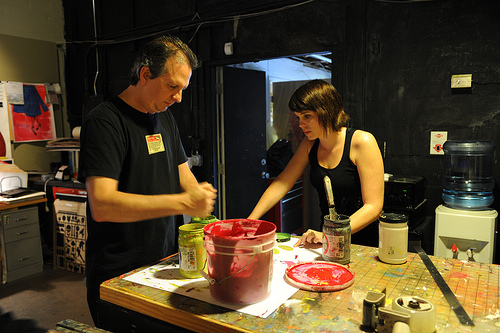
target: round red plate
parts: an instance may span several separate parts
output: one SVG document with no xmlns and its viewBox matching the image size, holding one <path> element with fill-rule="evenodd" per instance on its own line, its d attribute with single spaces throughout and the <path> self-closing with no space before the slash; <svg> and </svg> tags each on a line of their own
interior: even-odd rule
<svg viewBox="0 0 500 333">
<path fill-rule="evenodd" d="M 293 286 L 302 289 L 312 291 L 336 291 L 344 289 L 352 285 L 354 281 L 354 272 L 346 266 L 331 262 L 321 261 L 315 262 L 301 262 L 288 267 L 285 272 L 285 280 Z"/>
</svg>

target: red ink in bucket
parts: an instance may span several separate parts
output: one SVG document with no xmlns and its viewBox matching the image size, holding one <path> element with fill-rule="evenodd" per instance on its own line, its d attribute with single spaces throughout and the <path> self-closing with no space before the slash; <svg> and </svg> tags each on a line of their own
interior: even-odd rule
<svg viewBox="0 0 500 333">
<path fill-rule="evenodd" d="M 276 238 L 276 226 L 272 223 L 266 221 L 242 219 L 216 221 L 204 226 L 204 244 L 207 254 L 207 263 L 210 294 L 215 299 L 222 302 L 236 304 L 250 304 L 265 300 L 271 293 L 271 289 L 273 269 L 273 250 Z"/>
</svg>

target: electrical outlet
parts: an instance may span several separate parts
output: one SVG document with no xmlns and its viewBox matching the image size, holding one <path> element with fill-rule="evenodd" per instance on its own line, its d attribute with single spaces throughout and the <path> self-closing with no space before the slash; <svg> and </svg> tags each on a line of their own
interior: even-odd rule
<svg viewBox="0 0 500 333">
<path fill-rule="evenodd" d="M 451 80 L 451 88 L 471 88 L 472 86 L 472 74 L 462 74 L 460 75 L 452 75 Z"/>
</svg>

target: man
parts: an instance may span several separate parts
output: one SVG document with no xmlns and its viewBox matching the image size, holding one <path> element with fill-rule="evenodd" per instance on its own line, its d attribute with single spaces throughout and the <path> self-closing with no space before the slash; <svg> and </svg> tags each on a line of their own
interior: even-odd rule
<svg viewBox="0 0 500 333">
<path fill-rule="evenodd" d="M 155 39 L 141 49 L 132 68 L 129 86 L 121 93 L 93 109 L 86 118 L 81 130 L 80 180 L 86 183 L 88 198 L 87 217 L 88 233 L 86 257 L 87 299 L 95 325 L 99 326 L 98 304 L 99 300 L 99 285 L 104 281 L 160 259 L 177 251 L 175 235 L 175 215 L 206 216 L 212 213 L 217 191 L 208 183 L 199 184 L 189 168 L 174 118 L 167 108 L 173 104 L 181 102 L 183 90 L 188 87 L 193 69 L 199 66 L 197 59 L 189 47 L 177 38 L 168 36 Z"/>
</svg>

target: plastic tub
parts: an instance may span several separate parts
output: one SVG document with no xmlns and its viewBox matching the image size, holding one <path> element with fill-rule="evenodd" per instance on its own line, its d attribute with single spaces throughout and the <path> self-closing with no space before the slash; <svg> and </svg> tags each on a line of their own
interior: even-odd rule
<svg viewBox="0 0 500 333">
<path fill-rule="evenodd" d="M 273 251 L 276 240 L 276 226 L 272 223 L 266 221 L 241 219 L 212 222 L 204 227 L 204 244 L 207 254 L 207 262 L 209 286 L 211 296 L 221 302 L 235 304 L 249 304 L 258 302 L 267 298 L 271 292 L 273 269 Z"/>
</svg>

